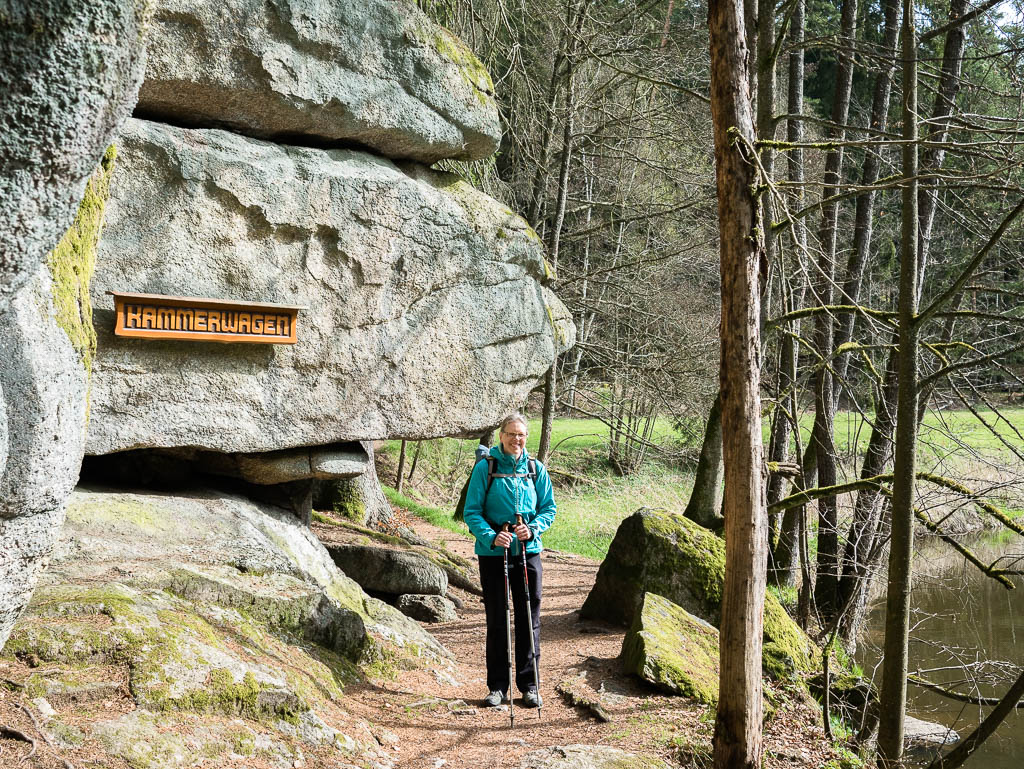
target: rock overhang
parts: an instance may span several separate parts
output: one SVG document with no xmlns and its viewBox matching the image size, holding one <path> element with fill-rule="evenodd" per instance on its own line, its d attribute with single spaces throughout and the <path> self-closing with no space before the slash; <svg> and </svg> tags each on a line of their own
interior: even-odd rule
<svg viewBox="0 0 1024 769">
<path fill-rule="evenodd" d="M 386 157 L 410 159 L 429 164 L 445 158 L 468 160 L 488 157 L 497 149 L 501 134 L 493 83 L 482 64 L 465 44 L 406 0 L 229 0 L 213 4 L 190 0 L 158 0 L 148 35 L 148 63 L 137 109 L 138 115 L 189 126 L 220 126 L 246 135 L 291 143 L 359 146 Z"/>
<path fill-rule="evenodd" d="M 188 129 L 133 119 L 123 131 L 96 276 L 92 284 L 99 344 L 93 379 L 92 419 L 86 452 L 100 454 L 142 447 L 194 447 L 222 452 L 260 452 L 357 440 L 468 434 L 494 425 L 504 410 L 520 405 L 558 354 L 571 345 L 575 329 L 564 306 L 542 283 L 546 275 L 542 247 L 535 233 L 515 213 L 452 175 L 355 151 L 282 146 L 214 129 Z M 113 336 L 108 290 L 283 302 L 304 305 L 297 345 L 235 345 L 124 339 Z"/>
</svg>

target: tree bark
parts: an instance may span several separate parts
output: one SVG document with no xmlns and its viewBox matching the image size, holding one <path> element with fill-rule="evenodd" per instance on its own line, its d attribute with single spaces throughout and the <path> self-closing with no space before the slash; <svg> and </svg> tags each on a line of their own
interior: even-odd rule
<svg viewBox="0 0 1024 769">
<path fill-rule="evenodd" d="M 904 722 L 908 662 L 909 602 L 912 568 L 912 536 L 915 477 L 918 393 L 917 314 L 918 277 L 918 209 L 917 82 L 917 58 L 913 0 L 904 0 L 902 31 L 903 70 L 903 168 L 901 257 L 899 311 L 899 367 L 894 478 L 882 680 L 879 703 L 881 716 L 878 745 L 882 767 L 894 767 L 900 764 L 903 752 Z"/>
<path fill-rule="evenodd" d="M 792 117 L 787 120 L 787 141 L 796 145 L 803 140 L 802 112 L 803 108 L 804 68 L 805 0 L 796 0 L 790 22 L 789 34 L 787 113 Z M 799 561 L 801 529 L 804 511 L 792 510 L 783 514 L 773 555 L 773 578 L 776 584 L 787 586 L 796 585 Z M 793 336 L 785 336 L 780 340 L 779 395 L 788 399 L 790 414 L 796 415 L 797 395 L 794 389 L 795 384 L 798 353 L 796 336 L 800 334 L 800 323 L 794 322 L 791 329 Z M 797 211 L 803 206 L 804 157 L 802 148 L 796 148 L 787 153 L 787 175 L 794 192 L 793 205 Z M 786 461 L 792 429 L 789 418 L 777 411 L 778 418 L 772 424 L 770 460 Z M 799 254 L 806 253 L 807 233 L 805 219 L 801 216 L 793 225 L 794 244 Z M 784 497 L 787 480 L 777 475 L 770 479 L 766 501 L 770 504 Z M 792 295 L 787 310 L 797 310 L 803 301 L 803 288 L 796 295 Z M 805 487 L 810 482 L 805 471 L 802 483 Z"/>
<path fill-rule="evenodd" d="M 694 485 L 684 515 L 703 527 L 716 530 L 721 528 L 722 520 L 721 510 L 722 506 L 723 461 L 722 454 L 723 448 L 721 414 L 721 401 L 720 395 L 715 398 L 709 414 L 694 480 Z"/>
<path fill-rule="evenodd" d="M 834 344 L 834 320 L 830 313 L 821 313 L 817 317 L 815 331 L 815 348 L 822 357 L 816 379 L 815 398 L 815 418 L 811 440 L 816 452 L 819 486 L 831 486 L 837 483 L 838 465 L 834 443 L 835 402 L 831 361 Z M 818 546 L 815 597 L 819 609 L 829 618 L 836 611 L 839 568 L 837 504 L 835 496 L 818 499 Z M 854 67 L 853 53 L 857 18 L 857 0 L 842 0 L 839 61 L 832 115 L 833 126 L 827 132 L 827 140 L 843 141 L 848 117 Z M 823 205 L 820 243 L 818 301 L 824 305 L 833 305 L 839 205 L 836 201 Z M 839 192 L 843 154 L 841 146 L 826 153 L 823 200 L 827 200 Z"/>
<path fill-rule="evenodd" d="M 856 305 L 859 300 L 864 271 L 872 245 L 874 204 L 877 192 L 871 188 L 879 178 L 882 154 L 869 148 L 865 154 L 861 174 L 861 185 L 869 190 L 857 198 L 855 217 L 853 249 L 847 264 L 842 303 Z M 871 129 L 883 132 L 887 126 L 899 34 L 900 0 L 884 0 L 884 26 L 883 39 L 879 52 L 881 68 L 876 77 L 870 122 Z M 835 343 L 837 350 L 852 339 L 856 316 L 853 312 L 839 313 Z M 834 389 L 837 397 L 847 373 L 850 353 L 838 355 L 836 363 L 837 374 Z"/>
<path fill-rule="evenodd" d="M 401 493 L 403 488 L 404 473 L 407 451 L 407 441 L 403 439 L 400 445 L 400 452 L 396 476 L 396 482 L 395 487 L 398 492 Z"/>
<path fill-rule="evenodd" d="M 554 414 L 555 392 L 555 364 L 549 368 L 545 378 L 541 433 L 537 455 L 537 459 L 544 464 L 548 464 L 550 453 Z"/>
<path fill-rule="evenodd" d="M 723 446 L 725 486 L 724 507 L 726 522 L 726 574 L 723 592 L 720 644 L 720 689 L 714 736 L 714 766 L 718 769 L 759 769 L 762 757 L 762 693 L 761 662 L 767 525 L 763 494 L 759 384 L 759 268 L 762 251 L 757 205 L 754 193 L 758 182 L 750 155 L 754 133 L 749 92 L 744 13 L 740 0 L 710 0 L 708 10 L 711 60 L 711 101 L 715 148 L 721 267 L 721 347 L 720 386 L 723 430 L 730 438 Z"/>
<path fill-rule="evenodd" d="M 924 170 L 938 170 L 944 162 L 946 140 L 955 109 L 955 98 L 959 89 L 966 35 L 962 24 L 955 24 L 946 31 L 943 48 L 943 61 L 938 89 L 936 93 L 927 137 L 928 145 L 923 154 L 921 165 Z M 938 194 L 938 179 L 926 179 L 920 185 L 918 194 L 919 222 L 918 260 L 920 265 L 917 288 L 919 296 L 923 288 L 923 278 L 928 260 Z M 950 0 L 949 19 L 953 21 L 963 17 L 968 7 L 968 0 Z"/>
</svg>

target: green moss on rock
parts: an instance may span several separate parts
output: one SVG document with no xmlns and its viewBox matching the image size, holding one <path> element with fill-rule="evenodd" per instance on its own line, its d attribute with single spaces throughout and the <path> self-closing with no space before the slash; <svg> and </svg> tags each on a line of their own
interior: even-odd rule
<svg viewBox="0 0 1024 769">
<path fill-rule="evenodd" d="M 83 524 L 111 524 L 134 527 L 144 534 L 155 536 L 173 531 L 176 525 L 173 512 L 152 504 L 139 502 L 135 499 L 127 499 L 109 495 L 98 495 L 94 496 L 76 495 L 68 506 L 67 513 L 68 519 Z"/>
<path fill-rule="evenodd" d="M 494 87 L 492 79 L 484 65 L 465 43 L 441 25 L 429 22 L 413 22 L 409 29 L 411 38 L 436 51 L 440 57 L 453 63 L 464 82 L 471 87 L 476 98 L 483 107 L 487 107 L 494 103 Z"/>
<path fill-rule="evenodd" d="M 662 596 L 645 592 L 643 603 L 624 639 L 622 653 L 625 669 L 663 690 L 691 698 L 709 705 L 717 703 L 719 671 L 719 646 L 718 631 L 707 623 L 695 617 Z"/>
<path fill-rule="evenodd" d="M 629 626 L 642 604 L 645 593 L 650 592 L 663 596 L 692 614 L 718 627 L 721 620 L 721 604 L 725 573 L 725 547 L 722 539 L 678 513 L 642 508 L 623 521 L 599 570 L 595 585 L 581 609 L 581 618 L 597 619 Z M 820 655 L 808 637 L 788 615 L 775 597 L 768 593 L 765 605 L 764 644 L 771 649 L 772 673 L 783 671 L 789 663 L 796 671 L 809 672 L 815 668 Z M 789 660 L 780 667 L 775 662 Z"/>
<path fill-rule="evenodd" d="M 116 156 L 116 148 L 112 144 L 107 150 L 99 166 L 87 183 L 85 193 L 73 225 L 46 259 L 52 278 L 52 291 L 57 323 L 65 332 L 80 357 L 86 372 L 90 371 L 98 340 L 92 321 L 92 310 L 88 287 L 96 264 L 96 251 L 102 228 L 105 208 L 109 195 L 109 186 Z"/>
</svg>

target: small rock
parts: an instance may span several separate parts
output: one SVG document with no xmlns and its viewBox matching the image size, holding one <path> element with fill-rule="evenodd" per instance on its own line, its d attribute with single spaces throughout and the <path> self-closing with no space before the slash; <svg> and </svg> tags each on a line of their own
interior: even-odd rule
<svg viewBox="0 0 1024 769">
<path fill-rule="evenodd" d="M 433 765 L 433 769 L 439 769 L 447 763 L 447 759 L 439 758 L 434 761 Z"/>
<path fill-rule="evenodd" d="M 379 725 L 373 725 L 371 728 L 371 733 L 380 745 L 396 745 L 401 739 L 393 732 Z"/>
<path fill-rule="evenodd" d="M 442 623 L 456 621 L 458 617 L 454 603 L 442 595 L 429 595 L 405 594 L 399 596 L 395 605 L 401 612 L 410 618 L 429 623 Z"/>
<path fill-rule="evenodd" d="M 39 712 L 44 721 L 48 721 L 57 715 L 56 711 L 46 699 L 40 697 L 33 700 L 33 704 Z"/>
</svg>

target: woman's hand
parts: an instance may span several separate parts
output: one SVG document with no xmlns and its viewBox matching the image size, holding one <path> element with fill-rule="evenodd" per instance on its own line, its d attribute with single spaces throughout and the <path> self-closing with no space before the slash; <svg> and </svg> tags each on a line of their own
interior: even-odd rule
<svg viewBox="0 0 1024 769">
<path fill-rule="evenodd" d="M 532 532 L 527 525 L 520 523 L 515 528 L 515 533 L 518 539 L 522 542 L 526 542 L 532 538 Z"/>
<path fill-rule="evenodd" d="M 494 541 L 494 547 L 509 548 L 513 539 L 513 534 L 509 531 L 500 531 Z"/>
</svg>

